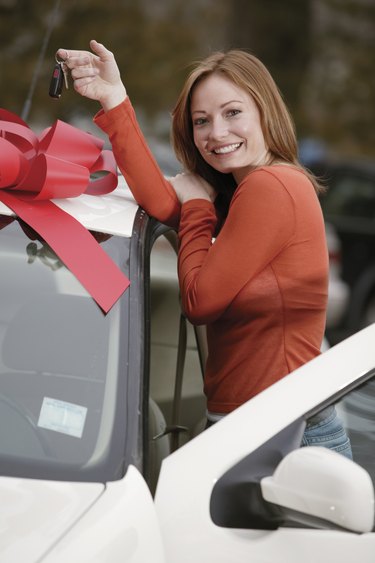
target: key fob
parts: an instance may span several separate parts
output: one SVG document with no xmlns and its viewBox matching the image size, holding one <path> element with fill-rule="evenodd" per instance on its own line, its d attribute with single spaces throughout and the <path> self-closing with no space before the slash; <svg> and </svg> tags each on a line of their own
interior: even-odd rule
<svg viewBox="0 0 375 563">
<path fill-rule="evenodd" d="M 49 90 L 49 96 L 56 99 L 60 98 L 62 91 L 64 80 L 64 75 L 61 63 L 56 63 L 54 67 L 53 72 L 51 78 Z"/>
</svg>

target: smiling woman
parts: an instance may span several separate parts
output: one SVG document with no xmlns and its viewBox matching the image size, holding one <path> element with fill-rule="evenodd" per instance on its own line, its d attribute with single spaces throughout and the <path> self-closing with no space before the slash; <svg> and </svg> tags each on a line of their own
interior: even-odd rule
<svg viewBox="0 0 375 563">
<path fill-rule="evenodd" d="M 194 143 L 205 161 L 215 169 L 225 174 L 231 173 L 237 184 L 254 168 L 265 162 L 268 157 L 268 150 L 266 146 L 260 120 L 260 113 L 254 99 L 226 78 L 213 74 L 202 80 L 195 88 L 192 94 L 191 111 L 194 135 Z"/>
<path fill-rule="evenodd" d="M 173 112 L 172 135 L 175 151 L 186 172 L 167 181 L 159 169 L 143 138 L 113 54 L 96 41 L 91 41 L 92 52 L 61 49 L 57 52 L 71 72 L 76 92 L 101 102 L 102 109 L 95 117 L 96 122 L 109 136 L 118 163 L 138 203 L 150 214 L 160 221 L 178 229 L 180 243 L 178 265 L 182 305 L 186 315 L 195 325 L 207 325 L 208 353 L 204 377 L 208 424 L 215 422 L 303 364 L 319 355 L 326 321 L 328 262 L 323 218 L 317 195 L 321 186 L 298 162 L 296 141 L 293 123 L 276 85 L 265 66 L 254 56 L 239 50 L 213 54 L 196 66 L 188 77 Z M 324 444 L 330 448 L 330 439 Z"/>
</svg>

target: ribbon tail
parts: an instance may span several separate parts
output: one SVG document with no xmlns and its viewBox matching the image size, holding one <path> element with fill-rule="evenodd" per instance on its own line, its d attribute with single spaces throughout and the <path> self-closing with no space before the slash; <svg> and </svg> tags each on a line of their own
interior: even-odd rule
<svg viewBox="0 0 375 563">
<path fill-rule="evenodd" d="M 80 224 L 77 220 L 48 200 L 34 202 L 21 200 L 5 191 L 1 190 L 0 199 L 10 208 L 26 223 L 38 233 L 50 246 L 66 266 L 77 278 L 105 313 L 107 313 L 128 287 L 130 283 L 126 276 L 104 251 L 87 229 Z"/>
</svg>

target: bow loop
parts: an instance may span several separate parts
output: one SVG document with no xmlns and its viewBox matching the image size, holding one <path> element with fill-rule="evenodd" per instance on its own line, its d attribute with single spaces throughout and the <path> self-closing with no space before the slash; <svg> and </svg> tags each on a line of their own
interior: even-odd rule
<svg viewBox="0 0 375 563">
<path fill-rule="evenodd" d="M 8 111 L 0 109 L 0 199 L 40 235 L 81 282 L 103 310 L 107 312 L 129 285 L 129 280 L 104 252 L 100 246 L 81 224 L 54 204 L 50 199 L 73 198 L 85 193 L 92 196 L 104 195 L 114 190 L 117 185 L 117 168 L 112 151 L 103 151 L 104 142 L 100 139 L 59 120 L 37 137 L 22 119 Z M 97 279 L 97 272 L 105 273 L 105 281 Z M 104 172 L 98 179 L 91 179 L 91 175 L 98 172 Z"/>
<path fill-rule="evenodd" d="M 0 138 L 0 188 L 12 188 L 16 186 L 27 169 L 27 162 L 20 150 L 10 142 L 4 138 Z"/>
<path fill-rule="evenodd" d="M 62 121 L 58 120 L 53 126 L 45 130 L 41 135 L 39 139 L 39 150 L 50 155 L 55 156 L 73 163 L 90 168 L 100 155 L 104 142 L 100 139 L 89 133 L 80 130 Z M 65 142 L 69 138 L 69 143 Z"/>
</svg>

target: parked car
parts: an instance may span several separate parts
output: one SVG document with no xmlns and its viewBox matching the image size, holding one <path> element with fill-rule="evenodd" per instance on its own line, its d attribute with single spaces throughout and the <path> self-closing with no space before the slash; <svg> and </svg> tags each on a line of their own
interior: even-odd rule
<svg viewBox="0 0 375 563">
<path fill-rule="evenodd" d="M 85 224 L 132 283 L 106 316 L 44 241 L 13 217 L 5 206 L 0 207 L 0 385 L 0 559 L 2 563 L 60 563 L 67 561 L 107 563 L 172 563 L 245 561 L 298 563 L 313 553 L 314 562 L 372 563 L 375 546 L 374 521 L 375 439 L 375 324 L 331 349 L 265 391 L 204 432 L 200 432 L 204 406 L 201 379 L 181 382 L 181 371 L 162 346 L 166 332 L 179 333 L 178 292 L 174 292 L 176 318 L 163 325 L 161 308 L 171 306 L 159 290 L 163 282 L 162 267 L 151 282 L 149 277 L 154 241 L 165 244 L 166 229 L 140 210 L 123 184 L 114 193 L 99 199 L 86 196 L 59 204 Z M 332 404 L 337 405 L 352 442 L 354 461 L 320 447 L 299 448 L 306 419 Z M 160 373 L 150 352 L 152 342 L 159 357 L 166 353 L 165 371 L 171 367 L 175 380 L 171 390 L 165 373 Z M 188 337 L 187 356 L 195 354 Z M 153 324 L 159 318 L 156 333 Z"/>
<path fill-rule="evenodd" d="M 321 198 L 321 202 L 325 220 L 333 226 L 340 240 L 341 250 L 342 279 L 347 283 L 350 289 L 350 295 L 347 309 L 340 325 L 342 337 L 352 334 L 361 328 L 375 321 L 375 162 L 365 160 L 335 159 L 329 158 L 309 164 L 310 169 L 324 179 L 328 189 L 326 194 Z"/>
<path fill-rule="evenodd" d="M 342 322 L 347 309 L 349 298 L 349 286 L 342 278 L 341 249 L 341 242 L 334 228 L 330 223 L 326 222 L 325 224 L 329 261 L 329 281 L 328 292 L 327 315 L 326 330 L 328 334 L 342 324 Z"/>
</svg>

